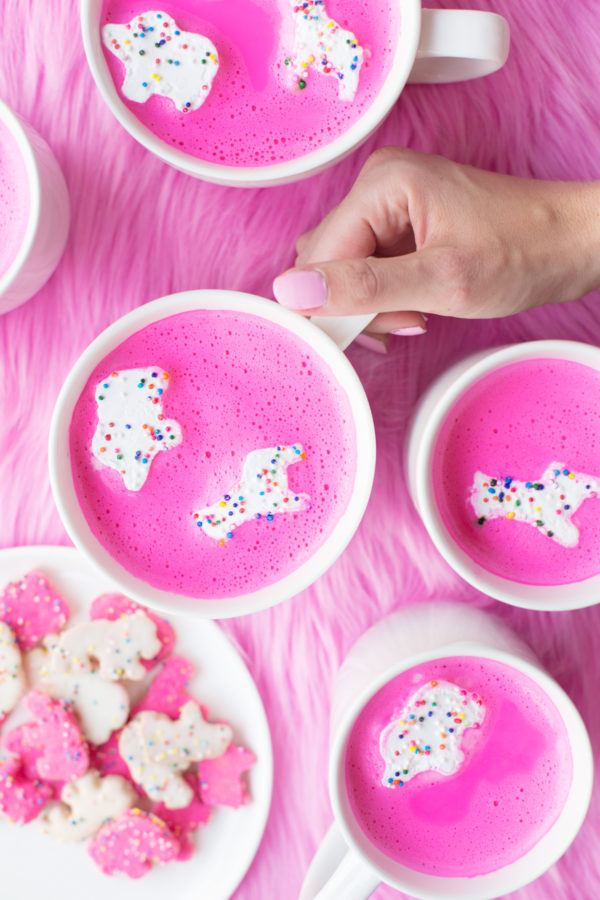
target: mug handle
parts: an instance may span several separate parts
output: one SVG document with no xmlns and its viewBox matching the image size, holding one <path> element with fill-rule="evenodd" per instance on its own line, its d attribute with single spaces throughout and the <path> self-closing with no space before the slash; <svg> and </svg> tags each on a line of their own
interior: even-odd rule
<svg viewBox="0 0 600 900">
<path fill-rule="evenodd" d="M 484 11 L 423 9 L 420 38 L 415 62 L 408 79 L 409 83 L 443 83 L 469 80 L 495 72 L 503 66 L 508 56 L 510 41 L 509 23 L 500 15 Z"/>
<path fill-rule="evenodd" d="M 368 868 L 358 855 L 348 848 L 335 821 L 323 839 L 312 860 L 302 885 L 298 900 L 366 900 L 381 883 L 379 877 Z"/>
<path fill-rule="evenodd" d="M 374 318 L 376 313 L 371 314 L 366 314 L 350 316 L 339 316 L 323 317 L 315 316 L 311 317 L 310 321 L 324 332 L 336 343 L 340 350 L 344 350 L 355 340 Z"/>
</svg>

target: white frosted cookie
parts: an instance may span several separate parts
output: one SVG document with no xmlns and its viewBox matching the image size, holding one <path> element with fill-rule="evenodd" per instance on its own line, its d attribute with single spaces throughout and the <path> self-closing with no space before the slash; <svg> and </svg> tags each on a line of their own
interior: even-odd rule
<svg viewBox="0 0 600 900">
<path fill-rule="evenodd" d="M 113 731 L 120 728 L 127 720 L 130 708 L 129 694 L 121 684 L 105 680 L 98 671 L 59 674 L 52 671 L 52 659 L 59 635 L 48 635 L 40 646 L 35 648 L 25 655 L 25 670 L 29 687 L 34 690 L 38 690 L 50 695 L 54 698 L 70 702 L 86 740 L 94 744 L 102 744 L 107 741 Z"/>
<path fill-rule="evenodd" d="M 143 711 L 133 718 L 123 730 L 119 738 L 119 750 L 130 771 L 132 777 L 152 800 L 164 803 L 167 808 L 176 809 L 186 807 L 193 798 L 193 791 L 182 776 L 193 762 L 220 756 L 224 753 L 231 742 L 232 732 L 228 725 L 206 723 L 196 702 L 190 701 L 181 708 L 179 720 L 171 720 L 168 716 L 150 711 Z"/>
<path fill-rule="evenodd" d="M 126 779 L 117 775 L 112 775 L 102 778 L 96 770 L 90 769 L 82 777 L 64 786 L 61 793 L 61 803 L 50 804 L 40 818 L 42 828 L 47 835 L 60 842 L 67 843 L 82 841 L 96 833 L 107 820 L 114 819 L 136 804 L 137 800 L 136 791 Z"/>
<path fill-rule="evenodd" d="M 14 632 L 10 626 L 4 622 L 0 621 L 0 722 L 9 714 L 19 701 L 25 690 L 25 679 L 21 653 L 17 645 Z"/>
<path fill-rule="evenodd" d="M 147 673 L 140 659 L 152 660 L 159 652 L 162 646 L 157 634 L 156 624 L 140 609 L 131 614 L 115 620 L 99 619 L 77 625 L 60 633 L 51 661 L 51 674 L 86 673 L 98 670 L 103 679 L 117 682 L 122 679 L 141 680 Z"/>
</svg>

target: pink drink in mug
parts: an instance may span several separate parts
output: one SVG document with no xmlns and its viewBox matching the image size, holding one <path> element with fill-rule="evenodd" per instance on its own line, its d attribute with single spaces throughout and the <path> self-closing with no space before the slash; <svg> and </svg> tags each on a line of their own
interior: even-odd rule
<svg viewBox="0 0 600 900">
<path fill-rule="evenodd" d="M 324 542 L 343 515 L 351 496 L 356 473 L 356 434 L 348 398 L 323 360 L 302 340 L 279 325 L 253 315 L 233 311 L 195 310 L 160 319 L 130 336 L 96 365 L 75 407 L 70 426 L 70 453 L 75 489 L 88 526 L 97 539 L 128 572 L 156 588 L 193 597 L 227 597 L 249 593 L 283 578 L 307 561 Z M 170 376 L 158 407 L 165 417 L 162 437 L 181 436 L 169 451 L 155 454 L 141 489 L 128 490 L 118 470 L 102 464 L 92 450 L 105 383 L 110 388 L 111 375 L 153 366 Z M 240 481 L 245 459 L 256 449 L 301 446 L 287 472 L 291 507 L 300 500 L 298 510 L 256 513 L 220 541 L 207 534 L 210 524 L 197 511 L 216 503 L 228 514 L 237 498 L 227 493 Z M 109 439 L 104 446 L 108 454 L 120 450 Z"/>
<path fill-rule="evenodd" d="M 486 374 L 464 392 L 445 417 L 436 440 L 432 460 L 433 493 L 445 527 L 460 549 L 485 570 L 513 581 L 533 585 L 555 585 L 575 583 L 600 573 L 600 471 L 599 412 L 600 374 L 590 367 L 565 359 L 531 359 L 512 363 Z"/>
<path fill-rule="evenodd" d="M 151 10 L 162 10 L 172 29 L 204 35 L 215 47 L 220 65 L 201 108 L 184 113 L 169 99 L 152 93 L 152 79 L 166 77 L 163 71 L 186 62 L 185 58 L 163 59 L 150 76 L 139 75 L 149 98 L 144 102 L 134 102 L 122 94 L 125 67 L 119 58 L 105 46 L 105 59 L 122 101 L 149 130 L 167 144 L 201 160 L 231 166 L 264 166 L 296 159 L 329 144 L 356 123 L 376 99 L 390 71 L 400 32 L 398 0 L 327 0 L 325 8 L 331 19 L 356 37 L 361 53 L 358 87 L 352 98 L 340 97 L 340 82 L 333 74 L 316 70 L 319 61 L 307 68 L 305 77 L 297 78 L 291 70 L 289 58 L 294 44 L 294 10 L 302 5 L 286 0 L 177 0 L 157 5 L 140 0 L 104 0 L 100 25 L 129 22 Z M 135 52 L 150 60 L 154 46 L 171 35 L 163 28 L 164 39 L 156 32 L 154 18 L 144 41 L 135 43 Z"/>
<path fill-rule="evenodd" d="M 364 706 L 351 729 L 345 753 L 345 781 L 351 809 L 364 833 L 377 849 L 396 862 L 428 875 L 465 878 L 494 872 L 522 857 L 549 831 L 564 807 L 572 780 L 573 762 L 565 725 L 551 698 L 529 676 L 505 663 L 482 658 L 459 656 L 425 662 L 406 670 L 384 685 Z M 456 751 L 449 745 L 453 738 L 464 757 L 453 772 L 446 774 L 429 767 L 429 758 L 436 760 Z M 478 701 L 477 721 L 461 720 L 463 696 Z M 441 689 L 447 683 L 457 689 L 456 709 L 446 710 Z M 412 725 L 410 715 L 432 726 L 436 745 L 418 737 L 422 725 Z M 387 766 L 380 746 L 383 735 L 388 735 L 392 764 Z M 419 755 L 424 770 L 416 774 L 410 772 Z M 398 754 L 415 737 L 407 757 Z M 404 760 L 394 772 L 395 759 Z M 413 697 L 428 697 L 411 703 Z"/>
</svg>

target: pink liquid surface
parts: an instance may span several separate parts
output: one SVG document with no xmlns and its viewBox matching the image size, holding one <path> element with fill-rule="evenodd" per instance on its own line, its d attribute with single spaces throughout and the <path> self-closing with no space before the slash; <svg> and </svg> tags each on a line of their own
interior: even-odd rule
<svg viewBox="0 0 600 900">
<path fill-rule="evenodd" d="M 197 597 L 229 597 L 253 591 L 292 572 L 311 557 L 343 515 L 353 489 L 356 468 L 355 431 L 348 399 L 328 368 L 305 343 L 277 325 L 251 315 L 213 311 L 195 311 L 169 317 L 134 334 L 115 349 L 95 368 L 74 410 L 70 431 L 71 462 L 77 494 L 87 521 L 95 536 L 129 572 L 158 588 Z M 153 462 L 146 482 L 139 492 L 127 491 L 118 472 L 98 464 L 90 449 L 97 422 L 96 385 L 112 371 L 158 365 L 171 375 L 163 404 L 164 415 L 181 423 L 183 442 L 169 452 L 159 453 Z M 310 495 L 312 509 L 244 523 L 223 547 L 199 530 L 191 513 L 220 499 L 240 478 L 245 457 L 252 450 L 297 442 L 301 442 L 308 457 L 287 469 L 290 488 Z"/>
<path fill-rule="evenodd" d="M 572 778 L 572 757 L 564 724 L 553 702 L 530 678 L 505 664 L 476 657 L 457 657 L 428 662 L 408 670 L 387 683 L 366 705 L 353 726 L 346 750 L 345 767 L 346 784 L 351 807 L 364 833 L 381 852 L 413 870 L 440 876 L 471 877 L 492 872 L 519 859 L 535 845 L 553 825 L 565 803 Z M 487 711 L 480 729 L 465 730 L 462 746 L 466 756 L 457 774 L 447 776 L 434 772 L 423 772 L 395 789 L 382 785 L 384 766 L 379 750 L 379 736 L 421 684 L 433 679 L 446 680 L 481 695 Z"/>
<path fill-rule="evenodd" d="M 4 275 L 14 260 L 23 242 L 30 214 L 30 192 L 26 169 L 20 152 L 16 142 L 4 124 L 0 122 L 0 276 Z"/>
<path fill-rule="evenodd" d="M 286 49 L 281 44 L 282 21 L 289 20 L 291 6 L 288 0 L 178 0 L 153 6 L 148 0 L 104 0 L 101 23 L 128 23 L 134 16 L 153 9 L 160 9 L 173 17 L 181 29 L 203 34 L 213 42 L 219 54 L 220 67 L 209 96 L 200 109 L 188 115 L 178 112 L 171 101 L 154 95 L 141 105 L 121 97 L 124 103 L 148 129 L 167 143 L 203 160 L 233 166 L 262 166 L 297 158 L 329 143 L 346 131 L 364 114 L 378 94 L 390 70 L 399 35 L 399 14 L 397 0 L 328 0 L 326 10 L 339 24 L 353 31 L 360 43 L 372 55 L 362 66 L 358 91 L 353 101 L 339 100 L 336 80 L 311 70 L 307 76 L 308 85 L 302 92 L 284 83 Z M 123 80 L 124 67 L 116 57 L 105 49 L 105 56 L 113 79 L 119 90 Z"/>
<path fill-rule="evenodd" d="M 488 571 L 520 583 L 543 585 L 566 584 L 582 580 L 600 573 L 600 499 L 586 498 L 572 519 L 580 534 L 578 547 L 564 547 L 527 523 L 501 518 L 489 519 L 479 525 L 469 498 L 475 472 L 479 470 L 491 476 L 507 476 L 523 481 L 538 480 L 552 461 L 563 462 L 573 471 L 600 476 L 600 373 L 579 363 L 548 359 L 515 363 L 491 373 L 467 390 L 448 415 L 439 433 L 433 456 L 433 481 L 436 501 L 446 528 L 461 549 Z"/>
</svg>

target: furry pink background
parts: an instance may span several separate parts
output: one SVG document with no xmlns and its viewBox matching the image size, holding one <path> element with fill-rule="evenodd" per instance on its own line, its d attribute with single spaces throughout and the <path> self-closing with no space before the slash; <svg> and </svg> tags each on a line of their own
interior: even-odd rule
<svg viewBox="0 0 600 900">
<path fill-rule="evenodd" d="M 600 178 L 600 5 L 597 0 L 458 0 L 426 5 L 488 8 L 506 15 L 512 29 L 512 49 L 506 69 L 486 79 L 463 85 L 409 87 L 376 137 L 344 163 L 309 181 L 277 189 L 242 190 L 206 185 L 169 169 L 139 146 L 113 120 L 91 80 L 79 38 L 78 4 L 72 0 L 0 0 L 0 95 L 33 124 L 53 147 L 66 175 L 72 202 L 72 226 L 66 254 L 49 284 L 26 305 L 0 318 L 0 483 L 2 487 L 1 546 L 68 542 L 50 495 L 46 447 L 51 410 L 64 377 L 86 344 L 117 317 L 148 300 L 176 291 L 204 287 L 241 289 L 271 297 L 271 279 L 293 261 L 295 238 L 314 224 L 347 191 L 370 149 L 388 143 L 400 143 L 499 171 L 546 178 Z M 331 820 L 326 783 L 329 690 L 342 657 L 364 629 L 390 611 L 410 603 L 443 596 L 492 610 L 520 631 L 580 707 L 598 754 L 600 743 L 600 656 L 597 650 L 600 607 L 571 613 L 542 614 L 505 607 L 468 588 L 440 559 L 409 502 L 402 470 L 402 445 L 407 418 L 418 395 L 437 374 L 469 350 L 533 338 L 568 338 L 596 343 L 600 342 L 600 298 L 595 295 L 562 308 L 548 307 L 504 321 L 466 322 L 431 319 L 426 337 L 395 339 L 387 358 L 353 346 L 349 352 L 372 402 L 380 448 L 372 502 L 350 549 L 315 587 L 276 609 L 222 625 L 242 650 L 262 694 L 272 728 L 276 767 L 273 809 L 261 849 L 236 897 L 240 900 L 285 900 L 296 897 L 308 862 Z M 587 822 L 569 852 L 550 872 L 514 897 L 520 900 L 589 900 L 600 897 L 600 794 L 597 789 Z M 384 887 L 375 896 L 381 900 L 400 895 Z"/>
</svg>

